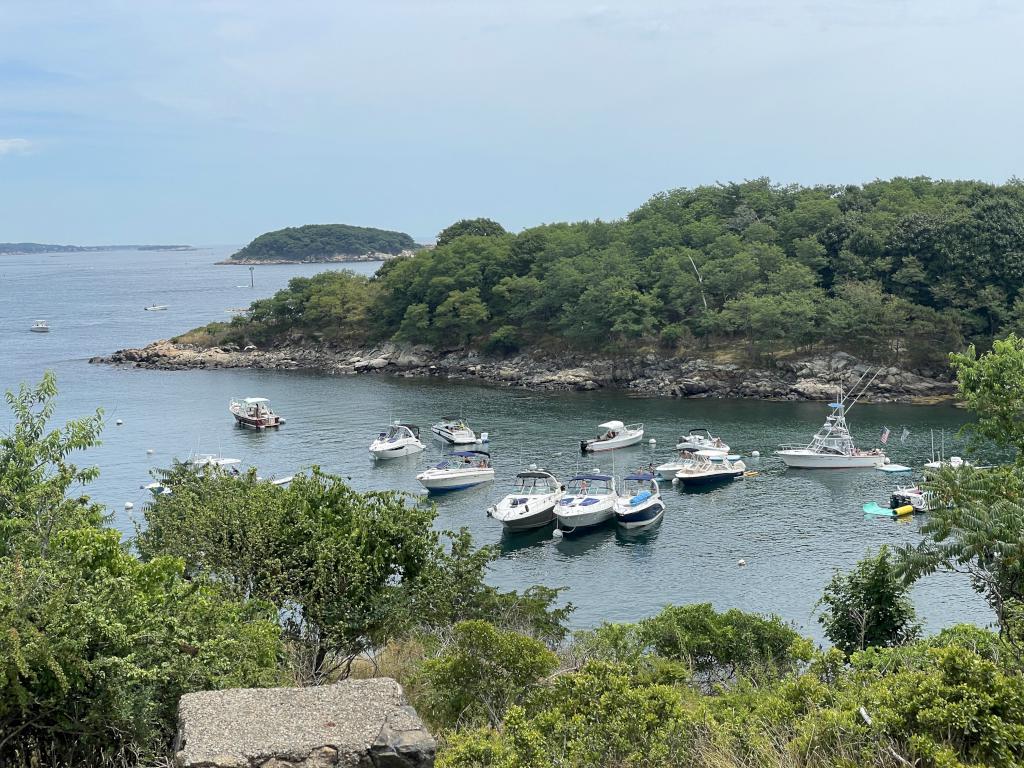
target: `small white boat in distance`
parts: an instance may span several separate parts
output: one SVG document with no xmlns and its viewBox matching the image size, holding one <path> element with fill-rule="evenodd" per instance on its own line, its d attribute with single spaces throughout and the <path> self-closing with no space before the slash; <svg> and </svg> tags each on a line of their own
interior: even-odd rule
<svg viewBox="0 0 1024 768">
<path fill-rule="evenodd" d="M 882 466 L 887 458 L 883 451 L 876 449 L 865 451 L 856 448 L 846 422 L 846 407 L 843 401 L 828 404 L 832 410 L 822 426 L 807 445 L 782 445 L 776 453 L 790 468 L 870 468 Z"/>
<path fill-rule="evenodd" d="M 598 425 L 598 430 L 603 430 L 596 439 L 581 440 L 580 444 L 581 452 L 595 452 L 618 449 L 638 444 L 643 438 L 645 426 L 641 423 L 626 425 L 620 421 L 614 420 Z"/>
<path fill-rule="evenodd" d="M 436 435 L 450 444 L 459 445 L 467 445 L 476 443 L 476 435 L 464 420 L 443 419 L 443 420 L 432 426 L 431 431 Z"/>
<path fill-rule="evenodd" d="M 417 475 L 416 479 L 431 493 L 437 493 L 465 489 L 493 480 L 495 472 L 490 462 L 490 454 L 483 451 L 468 450 L 457 451 L 446 457 L 438 464 Z"/>
<path fill-rule="evenodd" d="M 638 528 L 653 525 L 662 519 L 666 507 L 661 499 L 660 490 L 653 474 L 648 472 L 636 472 L 625 476 L 615 506 L 616 522 L 626 528 Z"/>
<path fill-rule="evenodd" d="M 375 459 L 382 460 L 391 459 L 418 453 L 425 450 L 425 446 L 419 439 L 419 428 L 414 425 L 394 422 L 386 432 L 381 432 L 369 447 L 369 452 Z"/>
<path fill-rule="evenodd" d="M 696 463 L 697 459 L 693 452 L 686 450 L 680 450 L 676 458 L 668 462 L 662 464 L 655 467 L 655 471 L 660 478 L 664 480 L 671 481 L 675 479 L 678 472 Z"/>
<path fill-rule="evenodd" d="M 558 527 L 566 535 L 583 532 L 600 526 L 613 519 L 617 498 L 614 477 L 596 472 L 577 475 L 569 481 L 565 494 L 555 507 L 555 514 Z"/>
<path fill-rule="evenodd" d="M 704 486 L 735 479 L 742 477 L 747 468 L 742 460 L 733 461 L 719 455 L 708 455 L 698 451 L 695 463 L 679 471 L 675 478 L 685 486 Z"/>
<path fill-rule="evenodd" d="M 682 436 L 676 446 L 677 450 L 706 451 L 725 456 L 729 454 L 731 448 L 721 438 L 712 436 L 707 428 L 695 428 L 689 430 L 687 434 Z"/>
<path fill-rule="evenodd" d="M 940 459 L 927 462 L 923 466 L 928 469 L 938 469 L 944 467 L 948 467 L 953 469 L 957 469 L 974 466 L 971 463 L 958 456 L 952 456 L 947 460 Z"/>
<path fill-rule="evenodd" d="M 51 330 L 46 320 L 36 320 L 30 328 L 29 331 L 37 333 L 47 333 Z"/>
<path fill-rule="evenodd" d="M 145 311 L 164 311 L 168 309 L 168 305 L 152 305 L 145 307 Z"/>
<path fill-rule="evenodd" d="M 488 515 L 501 522 L 506 531 L 513 532 L 539 528 L 549 524 L 555 520 L 554 512 L 556 504 L 563 497 L 565 489 L 551 473 L 532 465 L 529 469 L 516 474 L 515 490 L 488 510 Z"/>
<path fill-rule="evenodd" d="M 260 397 L 233 398 L 229 405 L 229 409 L 239 426 L 260 429 L 277 427 L 284 423 L 284 419 L 279 416 L 274 412 L 268 399 Z"/>
</svg>

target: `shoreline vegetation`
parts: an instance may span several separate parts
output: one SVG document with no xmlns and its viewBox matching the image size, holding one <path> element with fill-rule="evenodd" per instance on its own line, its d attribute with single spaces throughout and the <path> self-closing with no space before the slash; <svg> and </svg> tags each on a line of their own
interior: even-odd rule
<svg viewBox="0 0 1024 768">
<path fill-rule="evenodd" d="M 113 251 L 163 251 L 186 252 L 198 250 L 193 246 L 189 245 L 161 245 L 157 244 L 145 245 L 128 245 L 124 244 L 116 245 L 86 246 L 31 243 L 0 243 L 0 255 L 28 255 L 40 253 L 83 253 Z"/>
<path fill-rule="evenodd" d="M 366 245 L 368 237 L 389 237 L 394 255 L 371 277 L 336 270 L 290 280 L 288 287 L 227 322 L 215 322 L 143 350 L 122 350 L 97 362 L 127 362 L 150 367 L 301 367 L 340 373 L 382 370 L 409 375 L 472 376 L 497 383 L 590 389 L 610 386 L 678 396 L 716 396 L 827 399 L 849 365 L 879 366 L 892 399 L 935 398 L 952 392 L 946 355 L 975 345 L 983 350 L 1010 332 L 1024 332 L 1024 182 L 1014 179 L 1004 184 L 899 177 L 857 186 L 780 186 L 766 179 L 662 192 L 621 220 L 547 224 L 512 234 L 490 219 L 460 220 L 440 233 L 435 247 L 400 256 L 411 240 L 407 235 L 338 225 L 289 229 L 263 235 L 234 255 L 240 259 L 280 258 L 280 245 L 292 243 L 289 258 L 336 252 L 338 240 Z"/>
<path fill-rule="evenodd" d="M 341 224 L 290 227 L 262 234 L 228 258 L 216 264 L 242 264 L 333 263 L 351 261 L 371 261 L 384 260 L 412 254 L 420 247 L 407 233 Z"/>
<path fill-rule="evenodd" d="M 437 739 L 437 768 L 742 768 L 897 768 L 1015 768 L 1024 762 L 1024 564 L 1019 555 L 1024 535 L 1024 340 L 1011 333 L 979 357 L 975 347 L 950 356 L 960 398 L 976 419 L 967 427 L 973 439 L 1004 452 L 1011 463 L 986 467 L 945 465 L 928 472 L 924 487 L 935 500 L 913 543 L 869 551 L 849 572 L 836 571 L 827 584 L 793 586 L 821 592 L 816 616 L 832 646 L 820 648 L 778 617 L 705 604 L 671 605 L 635 623 L 610 623 L 570 633 L 566 622 L 572 611 L 555 588 L 539 586 L 504 593 L 485 582 L 496 547 L 476 548 L 467 531 L 437 530 L 437 508 L 396 492 L 360 492 L 315 467 L 284 488 L 259 479 L 254 468 L 241 476 L 179 462 L 156 475 L 173 493 L 153 497 L 131 541 L 110 526 L 110 515 L 82 491 L 98 472 L 70 462 L 99 443 L 102 413 L 51 427 L 57 387 L 52 375 L 6 396 L 15 421 L 0 445 L 0 584 L 0 749 L 0 764 L 14 768 L 138 768 L 171 762 L 178 702 L 190 691 L 318 686 L 352 678 L 394 678 Z M 925 637 L 916 616 L 911 586 L 938 570 L 966 578 L 992 609 L 992 629 L 962 624 Z M 334 765 L 339 750 L 307 744 L 295 757 L 260 764 Z M 360 712 L 339 711 L 326 725 L 343 729 L 363 719 Z M 243 763 L 225 748 L 223 766 Z"/>
</svg>

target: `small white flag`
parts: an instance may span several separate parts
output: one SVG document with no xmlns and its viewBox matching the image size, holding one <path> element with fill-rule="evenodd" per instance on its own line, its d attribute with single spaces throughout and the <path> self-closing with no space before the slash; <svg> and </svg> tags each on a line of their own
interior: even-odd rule
<svg viewBox="0 0 1024 768">
<path fill-rule="evenodd" d="M 900 439 L 901 443 L 905 443 L 908 438 L 911 434 L 908 428 L 904 427 L 902 434 Z"/>
</svg>

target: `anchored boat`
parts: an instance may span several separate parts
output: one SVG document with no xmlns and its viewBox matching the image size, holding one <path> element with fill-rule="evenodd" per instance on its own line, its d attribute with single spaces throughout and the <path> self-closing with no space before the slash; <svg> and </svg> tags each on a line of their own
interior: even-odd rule
<svg viewBox="0 0 1024 768">
<path fill-rule="evenodd" d="M 482 451 L 466 450 L 454 452 L 436 465 L 417 475 L 416 479 L 431 493 L 436 493 L 466 489 L 486 482 L 493 481 L 495 473 L 490 463 L 490 453 Z"/>
<path fill-rule="evenodd" d="M 705 428 L 695 428 L 689 430 L 686 435 L 682 435 L 676 446 L 677 450 L 703 451 L 725 456 L 729 454 L 730 448 L 721 438 L 712 436 L 709 430 Z"/>
<path fill-rule="evenodd" d="M 614 420 L 598 425 L 598 430 L 603 430 L 598 437 L 580 442 L 581 453 L 612 450 L 639 444 L 643 438 L 645 426 L 641 423 L 626 425 L 620 421 Z"/>
<path fill-rule="evenodd" d="M 229 405 L 229 409 L 239 426 L 257 429 L 275 428 L 284 423 L 284 419 L 279 416 L 274 412 L 268 399 L 260 397 L 233 398 Z"/>
<path fill-rule="evenodd" d="M 30 328 L 29 331 L 37 333 L 47 333 L 51 330 L 46 320 L 36 320 Z"/>
<path fill-rule="evenodd" d="M 477 438 L 475 433 L 468 425 L 465 421 L 461 420 L 444 419 L 431 427 L 431 431 L 436 435 L 450 444 L 459 445 L 475 444 Z"/>
<path fill-rule="evenodd" d="M 419 428 L 414 425 L 395 422 L 389 426 L 388 431 L 379 433 L 376 439 L 369 445 L 369 452 L 375 459 L 383 460 L 401 457 L 417 453 L 425 450 L 425 446 L 419 439 Z"/>
<path fill-rule="evenodd" d="M 672 481 L 676 478 L 676 474 L 687 467 L 694 465 L 698 461 L 694 453 L 688 450 L 680 450 L 676 459 L 670 461 L 662 464 L 655 467 L 655 471 L 660 478 L 667 481 Z"/>
<path fill-rule="evenodd" d="M 615 512 L 616 522 L 626 528 L 638 528 L 653 525 L 662 519 L 665 509 L 654 474 L 649 472 L 635 472 L 624 477 L 621 490 L 615 504 Z"/>
<path fill-rule="evenodd" d="M 579 474 L 569 481 L 564 497 L 556 504 L 555 515 L 559 529 L 568 535 L 592 529 L 604 524 L 612 519 L 617 498 L 614 477 L 595 472 L 590 474 Z"/>
<path fill-rule="evenodd" d="M 506 531 L 514 532 L 533 529 L 545 526 L 554 521 L 555 506 L 563 496 L 565 489 L 552 474 L 535 466 L 516 475 L 514 491 L 488 510 L 488 515 L 501 522 Z"/>
<path fill-rule="evenodd" d="M 716 454 L 710 455 L 703 451 L 696 453 L 696 460 L 693 464 L 682 469 L 674 476 L 685 486 L 704 486 L 735 479 L 743 476 L 746 470 L 746 466 L 742 460 L 733 460 Z"/>
</svg>

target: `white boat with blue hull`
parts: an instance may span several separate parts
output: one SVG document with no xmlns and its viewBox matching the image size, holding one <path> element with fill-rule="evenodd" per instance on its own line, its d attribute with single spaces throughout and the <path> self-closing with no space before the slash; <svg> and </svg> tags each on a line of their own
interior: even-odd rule
<svg viewBox="0 0 1024 768">
<path fill-rule="evenodd" d="M 617 523 L 626 528 L 638 528 L 654 525 L 662 519 L 665 509 L 655 475 L 649 472 L 636 472 L 623 477 L 622 487 L 615 505 L 615 515 Z"/>
<path fill-rule="evenodd" d="M 402 457 L 425 451 L 425 446 L 419 439 L 419 428 L 414 425 L 394 422 L 386 432 L 381 432 L 368 448 L 370 453 L 376 460 L 383 460 Z"/>
<path fill-rule="evenodd" d="M 570 535 L 594 529 L 611 521 L 614 517 L 617 498 L 615 483 L 613 476 L 597 473 L 581 474 L 571 479 L 567 485 L 565 494 L 555 507 L 555 515 L 558 527 L 564 534 Z"/>
<path fill-rule="evenodd" d="M 554 512 L 556 504 L 563 496 L 565 489 L 552 474 L 531 465 L 531 469 L 516 474 L 515 489 L 495 505 L 487 510 L 487 514 L 502 523 L 506 531 L 512 532 L 530 530 L 546 526 L 555 520 Z"/>
<path fill-rule="evenodd" d="M 453 452 L 436 465 L 417 475 L 416 479 L 431 493 L 440 493 L 466 489 L 487 482 L 493 481 L 495 473 L 490 461 L 490 454 L 483 451 L 465 450 Z"/>
</svg>

